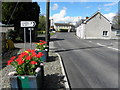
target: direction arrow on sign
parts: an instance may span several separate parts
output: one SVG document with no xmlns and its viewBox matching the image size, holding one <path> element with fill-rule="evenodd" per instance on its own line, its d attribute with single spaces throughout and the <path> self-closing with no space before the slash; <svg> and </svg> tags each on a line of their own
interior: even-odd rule
<svg viewBox="0 0 120 90">
<path fill-rule="evenodd" d="M 35 27 L 36 23 L 35 21 L 21 21 L 21 27 Z"/>
</svg>

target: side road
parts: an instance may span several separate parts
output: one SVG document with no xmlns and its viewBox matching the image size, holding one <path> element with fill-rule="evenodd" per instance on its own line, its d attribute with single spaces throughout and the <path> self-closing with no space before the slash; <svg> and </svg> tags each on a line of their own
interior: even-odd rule
<svg viewBox="0 0 120 90">
<path fill-rule="evenodd" d="M 45 62 L 44 71 L 44 84 L 43 86 L 44 90 L 47 90 L 48 88 L 52 89 L 52 88 L 57 90 L 58 89 L 62 89 L 69 88 L 68 82 L 67 81 L 66 74 L 65 74 L 63 66 L 60 55 L 55 53 L 54 52 L 50 50 L 49 54 L 49 58 L 48 62 Z M 5 66 L 8 60 L 9 60 L 9 56 L 9 54 L 14 55 L 19 54 L 23 51 L 25 50 L 23 49 L 22 49 L 24 45 L 23 43 L 19 43 L 15 44 L 15 47 L 20 48 L 21 48 L 20 50 L 18 49 L 14 51 L 14 49 L 12 52 L 8 53 L 8 55 L 6 54 L 4 57 L 3 60 L 4 66 L 0 71 L 0 76 L 2 77 L 1 80 L 0 85 L 3 85 L 0 88 L 10 88 L 10 86 L 8 74 L 9 72 L 14 71 L 14 68 L 11 66 Z M 50 48 L 53 47 L 53 42 L 50 42 Z M 30 43 L 27 43 L 28 45 L 25 46 L 29 46 L 29 44 Z M 33 42 L 33 48 L 35 47 Z M 5 57 L 6 56 L 8 56 L 8 57 Z"/>
</svg>

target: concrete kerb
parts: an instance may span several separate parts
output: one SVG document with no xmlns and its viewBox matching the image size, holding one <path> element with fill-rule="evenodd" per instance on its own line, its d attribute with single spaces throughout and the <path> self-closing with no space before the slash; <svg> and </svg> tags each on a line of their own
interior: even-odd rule
<svg viewBox="0 0 120 90">
<path fill-rule="evenodd" d="M 65 77 L 64 78 L 65 84 L 65 88 L 68 90 L 70 90 L 70 85 L 69 85 L 67 76 L 65 72 L 65 68 L 64 68 L 61 56 L 57 53 L 55 53 L 59 58 L 61 67 L 62 73 Z"/>
</svg>

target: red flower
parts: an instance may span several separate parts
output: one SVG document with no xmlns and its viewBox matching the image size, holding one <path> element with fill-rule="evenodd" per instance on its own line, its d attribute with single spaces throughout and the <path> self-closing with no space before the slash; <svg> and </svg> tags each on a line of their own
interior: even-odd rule
<svg viewBox="0 0 120 90">
<path fill-rule="evenodd" d="M 44 42 L 45 45 L 47 42 Z"/>
<path fill-rule="evenodd" d="M 21 58 L 25 56 L 30 55 L 26 52 L 21 53 L 18 57 Z"/>
<path fill-rule="evenodd" d="M 24 55 L 21 54 L 17 57 L 21 58 L 25 56 Z"/>
<path fill-rule="evenodd" d="M 24 61 L 22 60 L 20 61 L 18 61 L 19 66 L 20 65 L 24 63 Z"/>
<path fill-rule="evenodd" d="M 36 57 L 38 55 L 36 53 L 32 53 L 32 57 Z"/>
<path fill-rule="evenodd" d="M 36 57 L 39 58 L 44 55 L 42 52 L 39 52 Z"/>
<path fill-rule="evenodd" d="M 29 63 L 33 64 L 37 64 L 37 62 L 36 61 L 32 61 Z"/>
<path fill-rule="evenodd" d="M 17 57 L 14 56 L 9 59 L 12 60 L 13 60 Z"/>
<path fill-rule="evenodd" d="M 25 55 L 30 55 L 26 52 L 23 52 L 22 55 L 27 56 Z"/>
<path fill-rule="evenodd" d="M 9 60 L 7 63 L 7 65 L 10 65 L 12 61 L 13 62 L 15 60 Z"/>
<path fill-rule="evenodd" d="M 35 52 L 35 50 L 28 49 L 28 50 L 25 51 L 31 52 Z"/>
<path fill-rule="evenodd" d="M 45 43 L 39 43 L 39 45 L 43 45 Z"/>
<path fill-rule="evenodd" d="M 45 44 L 46 44 L 46 41 L 40 40 L 39 41 L 41 42 Z"/>
<path fill-rule="evenodd" d="M 43 40 L 39 40 L 41 42 L 45 42 Z"/>
<path fill-rule="evenodd" d="M 31 56 L 27 56 L 26 59 L 27 60 L 31 60 L 33 58 Z"/>
<path fill-rule="evenodd" d="M 23 64 L 25 62 L 21 59 L 23 58 L 18 58 L 14 61 L 17 61 L 19 65 Z"/>
<path fill-rule="evenodd" d="M 22 58 L 20 57 L 15 60 L 16 61 L 18 62 L 22 60 Z"/>
<path fill-rule="evenodd" d="M 32 55 L 37 53 L 34 51 L 31 52 Z"/>
<path fill-rule="evenodd" d="M 32 50 L 30 49 L 25 50 L 30 52 Z"/>
</svg>

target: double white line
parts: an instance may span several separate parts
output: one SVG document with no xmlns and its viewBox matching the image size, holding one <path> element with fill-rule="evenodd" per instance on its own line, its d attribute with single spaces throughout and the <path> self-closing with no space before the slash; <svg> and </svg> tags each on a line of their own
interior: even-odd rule
<svg viewBox="0 0 120 90">
<path fill-rule="evenodd" d="M 103 45 L 99 43 L 97 43 L 98 45 L 106 47 L 117 51 L 120 51 L 119 49 L 111 47 L 107 47 L 106 45 Z"/>
</svg>

